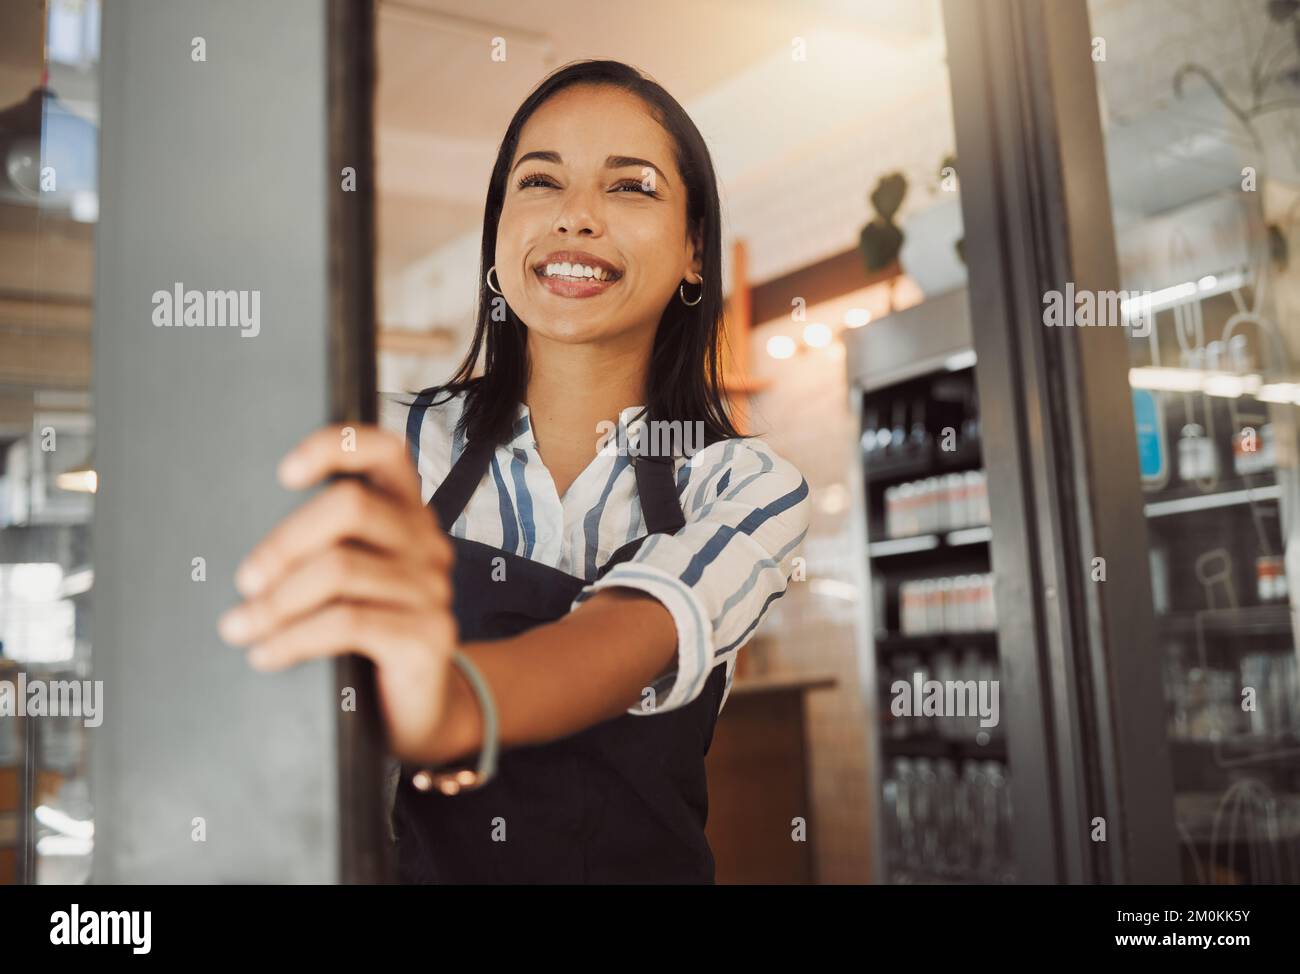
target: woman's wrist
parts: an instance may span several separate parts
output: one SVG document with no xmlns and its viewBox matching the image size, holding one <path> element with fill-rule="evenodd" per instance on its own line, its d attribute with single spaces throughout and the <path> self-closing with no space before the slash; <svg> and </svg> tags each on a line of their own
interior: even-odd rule
<svg viewBox="0 0 1300 974">
<path fill-rule="evenodd" d="M 484 744 L 485 719 L 482 703 L 461 666 L 453 665 L 449 670 L 442 716 L 425 751 L 423 763 L 430 766 L 440 766 L 468 760 L 479 754 Z M 464 644 L 458 651 L 472 657 L 470 651 L 472 644 Z"/>
<path fill-rule="evenodd" d="M 483 787 L 496 775 L 499 741 L 499 725 L 493 691 L 472 659 L 462 650 L 456 650 L 452 656 L 453 670 L 461 676 L 458 682 L 454 676 L 447 684 L 447 699 L 442 722 L 443 737 L 433 742 L 434 765 L 420 768 L 412 773 L 412 783 L 417 790 L 451 795 Z M 478 752 L 471 765 L 443 756 L 449 754 L 459 754 L 462 748 L 446 728 L 468 728 L 470 724 L 469 707 L 475 708 L 479 715 L 474 747 Z M 472 699 L 468 704 L 464 702 L 465 689 Z M 458 691 L 457 684 L 462 682 L 464 687 Z"/>
</svg>

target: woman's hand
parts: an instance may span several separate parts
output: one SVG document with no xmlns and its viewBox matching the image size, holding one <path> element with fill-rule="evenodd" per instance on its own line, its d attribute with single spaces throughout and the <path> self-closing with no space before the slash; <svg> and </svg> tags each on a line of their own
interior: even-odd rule
<svg viewBox="0 0 1300 974">
<path fill-rule="evenodd" d="M 437 522 L 436 515 L 421 503 L 418 475 L 402 438 L 380 427 L 334 425 L 312 433 L 282 460 L 277 475 L 286 488 L 304 489 L 334 474 L 352 474 L 328 486 L 275 526 L 238 567 L 234 582 L 247 601 L 223 614 L 218 629 L 228 643 L 251 646 L 249 664 L 260 670 L 278 670 L 309 659 L 355 652 L 373 659 L 392 750 L 402 760 L 423 761 L 432 751 L 447 704 L 450 660 L 459 638 L 451 606 L 452 546 Z"/>
</svg>

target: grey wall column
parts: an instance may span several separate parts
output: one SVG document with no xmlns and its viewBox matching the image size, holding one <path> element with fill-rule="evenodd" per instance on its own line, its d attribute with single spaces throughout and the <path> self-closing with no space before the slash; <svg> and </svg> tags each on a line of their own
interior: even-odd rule
<svg viewBox="0 0 1300 974">
<path fill-rule="evenodd" d="M 216 617 L 238 599 L 231 577 L 239 561 L 274 523 L 307 498 L 280 489 L 273 476 L 277 460 L 306 433 L 332 419 L 373 417 L 369 123 L 370 7 L 341 0 L 114 1 L 103 11 L 101 168 L 94 327 L 94 395 L 99 483 L 93 527 L 94 609 L 91 634 L 94 676 L 104 681 L 104 724 L 91 732 L 96 882 L 327 882 L 382 878 L 378 720 L 368 668 L 355 661 L 316 662 L 279 674 L 256 674 L 215 632 Z M 175 306 L 170 324 L 160 323 L 160 297 L 176 292 L 237 292 L 249 316 L 237 325 L 219 325 L 207 300 L 196 322 Z M 357 193 L 341 192 L 340 163 L 357 168 Z M 340 707 L 342 687 L 358 688 L 357 712 Z"/>
<path fill-rule="evenodd" d="M 1176 882 L 1178 877 L 1163 703 L 1151 605 L 1147 547 L 1129 386 L 1127 336 L 1118 328 L 1057 329 L 1043 326 L 1043 294 L 1072 282 L 1080 289 L 1110 290 L 1119 284 L 1085 0 L 944 0 L 984 438 L 995 532 L 993 545 L 1013 792 L 1018 875 L 1030 882 Z M 1092 558 L 1106 558 L 1107 582 L 1091 581 Z M 1095 818 L 1106 821 L 1106 842 L 1091 838 Z"/>
</svg>

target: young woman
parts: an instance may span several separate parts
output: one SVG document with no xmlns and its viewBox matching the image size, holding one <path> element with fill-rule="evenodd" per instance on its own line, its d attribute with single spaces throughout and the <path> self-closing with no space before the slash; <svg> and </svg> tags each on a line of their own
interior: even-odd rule
<svg viewBox="0 0 1300 974">
<path fill-rule="evenodd" d="M 311 658 L 358 651 L 374 660 L 393 753 L 404 762 L 392 802 L 401 879 L 410 882 L 712 882 L 715 869 L 704 831 L 707 808 L 704 757 L 741 648 L 785 587 L 808 521 L 808 486 L 798 471 L 757 440 L 738 436 L 719 387 L 721 236 L 716 182 L 705 142 L 682 108 L 663 88 L 618 61 L 566 65 L 543 81 L 511 119 L 492 172 L 484 215 L 477 324 L 471 348 L 455 377 L 406 403 L 385 399 L 383 428 L 320 429 L 283 460 L 280 479 L 295 488 L 348 472 L 275 528 L 242 563 L 235 582 L 248 600 L 222 618 L 223 636 L 250 649 L 250 664 L 271 671 Z"/>
</svg>

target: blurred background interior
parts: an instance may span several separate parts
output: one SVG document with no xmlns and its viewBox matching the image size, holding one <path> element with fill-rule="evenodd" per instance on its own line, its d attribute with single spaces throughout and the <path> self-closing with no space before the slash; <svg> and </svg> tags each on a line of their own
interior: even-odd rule
<svg viewBox="0 0 1300 974">
<path fill-rule="evenodd" d="M 937 0 L 663 0 L 652 12 L 632 0 L 591 4 L 379 0 L 375 145 L 378 168 L 379 389 L 418 390 L 449 375 L 472 331 L 484 191 L 498 141 L 513 111 L 542 75 L 571 59 L 605 55 L 642 67 L 683 103 L 711 147 L 722 193 L 731 393 L 748 431 L 760 433 L 806 474 L 815 504 L 803 571 L 746 648 L 710 754 L 710 831 L 720 882 L 1013 882 L 1037 875 L 1015 850 L 1015 822 L 1047 813 L 1046 780 L 1017 780 L 1006 729 L 969 718 L 894 718 L 888 689 L 896 679 L 995 680 L 1008 652 L 994 598 L 993 537 L 980 420 L 1007 390 L 978 386 L 954 118 L 943 10 Z M 1130 650 L 1157 655 L 1163 678 L 1164 747 L 1180 881 L 1205 884 L 1300 881 L 1300 723 L 1294 565 L 1297 372 L 1300 239 L 1300 3 L 1088 0 L 1087 13 L 1105 56 L 1093 59 L 1122 287 L 1153 293 L 1155 327 L 1128 340 L 1134 424 L 1114 430 L 1118 449 L 1131 449 L 1136 428 L 1156 643 Z M 7 4 L 0 36 L 0 677 L 89 675 L 94 651 L 84 636 L 94 593 L 87 541 L 95 493 L 91 342 L 116 326 L 93 316 L 99 0 Z M 0 882 L 84 882 L 93 850 L 93 813 L 85 772 L 87 731 L 74 719 L 0 717 Z M 1038 704 L 1003 687 L 1002 714 Z M 487 56 L 492 38 L 505 38 L 507 61 Z M 802 819 L 808 841 L 790 841 Z"/>
</svg>

